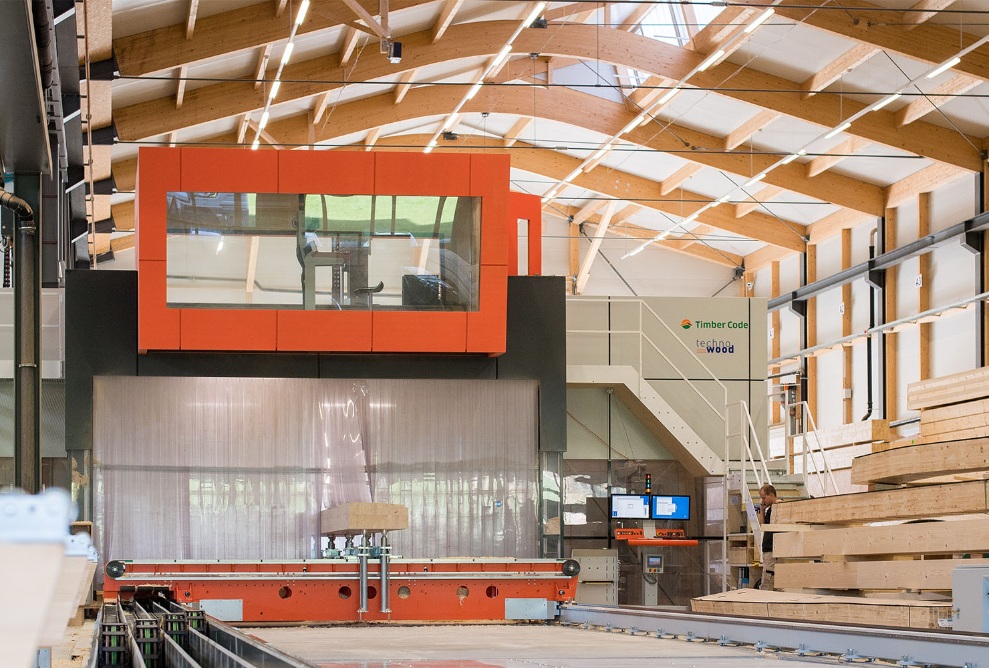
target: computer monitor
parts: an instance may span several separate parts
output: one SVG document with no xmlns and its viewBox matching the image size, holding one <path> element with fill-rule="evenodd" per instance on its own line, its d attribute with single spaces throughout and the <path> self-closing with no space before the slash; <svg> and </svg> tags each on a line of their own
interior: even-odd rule
<svg viewBox="0 0 989 668">
<path fill-rule="evenodd" d="M 653 495 L 651 498 L 651 514 L 650 519 L 657 520 L 690 520 L 690 496 Z"/>
<path fill-rule="evenodd" d="M 651 499 L 650 495 L 614 494 L 610 496 L 610 517 L 613 519 L 650 519 Z"/>
</svg>

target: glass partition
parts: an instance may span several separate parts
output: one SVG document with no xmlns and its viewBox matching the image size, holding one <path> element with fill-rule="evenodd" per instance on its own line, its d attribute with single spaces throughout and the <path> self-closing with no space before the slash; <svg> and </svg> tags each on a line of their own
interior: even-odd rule
<svg viewBox="0 0 989 668">
<path fill-rule="evenodd" d="M 292 309 L 455 311 L 478 311 L 481 197 L 433 196 L 170 192 L 167 197 L 167 301 L 169 307 Z"/>
</svg>

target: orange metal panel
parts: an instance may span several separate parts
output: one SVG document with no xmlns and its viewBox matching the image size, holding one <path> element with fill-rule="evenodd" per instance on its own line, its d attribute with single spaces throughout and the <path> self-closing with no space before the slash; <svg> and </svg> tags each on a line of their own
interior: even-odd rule
<svg viewBox="0 0 989 668">
<path fill-rule="evenodd" d="M 514 219 L 509 221 L 508 197 L 510 170 L 510 160 L 508 155 L 471 155 L 470 175 L 471 179 L 471 195 L 483 197 L 481 219 L 481 264 L 504 265 L 509 261 L 509 242 Z"/>
<path fill-rule="evenodd" d="M 539 196 L 514 192 L 510 192 L 510 211 L 509 215 L 512 221 L 512 229 L 517 230 L 517 219 L 528 220 L 528 275 L 541 275 L 542 253 L 541 243 L 542 227 L 542 221 L 541 200 Z M 510 268 L 516 273 L 518 264 L 516 256 L 515 264 L 509 263 Z M 516 251 L 518 244 L 516 239 L 515 247 Z"/>
<path fill-rule="evenodd" d="M 271 150 L 255 151 L 240 149 L 210 148 L 182 148 L 181 181 L 182 190 L 192 192 L 278 192 L 278 166 L 280 151 Z"/>
<path fill-rule="evenodd" d="M 178 563 L 158 565 L 146 562 L 127 562 L 126 575 L 119 579 L 107 578 L 104 587 L 105 600 L 131 599 L 135 587 L 148 592 L 155 588 L 165 589 L 180 603 L 192 603 L 207 599 L 231 599 L 243 601 L 243 622 L 260 622 L 391 620 L 504 620 L 506 598 L 542 598 L 548 601 L 572 601 L 576 591 L 576 575 L 564 575 L 561 563 L 552 560 L 508 561 L 492 563 L 433 561 L 393 561 L 389 569 L 390 614 L 380 612 L 380 565 L 375 559 L 369 562 L 368 611 L 362 615 L 358 611 L 360 586 L 356 563 L 338 560 L 273 563 Z"/>
<path fill-rule="evenodd" d="M 285 310 L 277 312 L 277 351 L 329 352 L 370 352 L 372 348 L 372 311 L 345 311 L 333 310 L 317 311 Z"/>
<path fill-rule="evenodd" d="M 138 260 L 166 260 L 166 192 L 180 190 L 181 149 L 158 147 L 143 147 L 139 149 L 136 188 L 135 210 L 136 252 Z"/>
<path fill-rule="evenodd" d="M 269 310 L 213 309 L 200 309 L 186 308 L 181 310 L 181 350 L 268 351 L 276 350 L 277 312 Z"/>
<path fill-rule="evenodd" d="M 504 353 L 506 349 L 507 305 L 507 291 L 508 267 L 487 265 L 481 267 L 481 276 L 480 311 L 467 314 L 467 352 L 480 352 L 495 355 Z"/>
<path fill-rule="evenodd" d="M 282 151 L 279 160 L 279 192 L 286 193 L 343 194 L 372 194 L 374 190 L 375 153 L 365 152 L 295 151 Z"/>
<path fill-rule="evenodd" d="M 166 263 L 162 260 L 140 260 L 138 275 L 139 304 L 138 315 L 138 348 L 143 351 L 157 349 L 178 349 L 180 344 L 180 309 L 167 309 L 166 278 Z"/>
<path fill-rule="evenodd" d="M 373 314 L 372 347 L 373 352 L 466 352 L 467 324 L 467 312 L 438 312 L 434 311 L 420 312 L 375 311 Z"/>
<path fill-rule="evenodd" d="M 380 194 L 407 195 L 435 195 L 466 196 L 470 194 L 470 172 L 471 162 L 468 154 L 375 153 L 375 193 Z"/>
</svg>

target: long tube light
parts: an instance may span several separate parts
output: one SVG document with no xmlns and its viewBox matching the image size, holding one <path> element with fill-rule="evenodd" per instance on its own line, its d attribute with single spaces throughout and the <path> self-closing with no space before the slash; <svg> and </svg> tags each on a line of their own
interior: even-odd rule
<svg viewBox="0 0 989 668">
<path fill-rule="evenodd" d="M 465 98 L 467 100 L 473 99 L 479 91 L 481 87 L 482 83 L 478 80 L 471 88 L 468 92 Z"/>
<path fill-rule="evenodd" d="M 719 49 L 707 57 L 697 68 L 698 72 L 705 72 L 707 69 L 721 58 L 725 56 L 725 49 Z"/>
<path fill-rule="evenodd" d="M 566 182 L 572 181 L 575 178 L 582 173 L 582 169 L 580 168 L 575 169 L 568 175 L 562 180 Z"/>
<path fill-rule="evenodd" d="M 258 123 L 259 130 L 263 130 L 266 126 L 268 122 L 270 116 L 269 111 L 265 110 L 262 114 Z"/>
<path fill-rule="evenodd" d="M 877 111 L 885 107 L 898 99 L 902 97 L 902 93 L 898 92 L 884 98 L 878 102 L 873 105 L 870 109 L 872 111 Z"/>
<path fill-rule="evenodd" d="M 286 46 L 283 53 L 281 60 L 281 64 L 284 66 L 288 63 L 291 57 L 292 53 L 294 49 L 294 42 L 289 42 Z"/>
<path fill-rule="evenodd" d="M 775 12 L 774 8 L 770 7 L 763 12 L 755 19 L 750 23 L 749 23 L 743 31 L 744 34 L 750 34 L 773 15 Z"/>
<path fill-rule="evenodd" d="M 932 79 L 939 75 L 956 66 L 961 62 L 961 56 L 956 56 L 951 59 L 943 63 L 926 75 L 926 79 Z"/>
<path fill-rule="evenodd" d="M 310 0 L 303 0 L 300 4 L 298 12 L 295 23 L 296 26 L 300 26 L 304 21 L 310 5 Z"/>
<path fill-rule="evenodd" d="M 824 135 L 824 139 L 829 139 L 833 138 L 839 134 L 850 128 L 852 124 L 851 122 L 846 122 L 836 127 Z"/>
</svg>

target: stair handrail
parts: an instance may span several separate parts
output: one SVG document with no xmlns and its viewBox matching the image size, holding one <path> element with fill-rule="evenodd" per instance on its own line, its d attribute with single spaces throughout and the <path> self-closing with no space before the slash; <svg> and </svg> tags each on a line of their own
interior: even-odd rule
<svg viewBox="0 0 989 668">
<path fill-rule="evenodd" d="M 803 433 L 802 464 L 802 473 L 805 487 L 807 486 L 808 476 L 808 456 L 810 456 L 816 478 L 826 497 L 838 493 L 838 487 L 817 428 L 807 401 L 803 400 L 794 404 L 785 405 L 786 410 L 792 407 L 801 410 L 801 417 L 807 419 L 800 422 L 804 427 Z M 813 434 L 813 440 L 818 452 L 820 452 L 822 464 L 819 468 L 809 435 Z M 832 490 L 829 494 L 828 487 L 829 483 Z M 787 432 L 791 429 L 788 421 Z M 790 438 L 797 435 L 788 433 Z M 826 477 L 822 476 L 822 468 Z"/>
<path fill-rule="evenodd" d="M 641 377 L 643 369 L 643 340 L 662 357 L 667 364 L 674 370 L 681 380 L 685 381 L 688 385 L 701 400 L 722 422 L 726 421 L 728 391 L 726 386 L 707 366 L 697 355 L 695 351 L 690 349 L 658 313 L 641 298 L 631 297 L 580 297 L 581 302 L 604 302 L 610 304 L 616 302 L 636 303 L 638 307 L 638 330 L 605 329 L 568 329 L 567 333 L 582 334 L 597 334 L 603 331 L 613 334 L 624 334 L 637 335 L 639 340 L 637 371 Z M 686 352 L 722 390 L 724 409 L 720 410 L 705 396 L 680 368 L 644 331 L 643 309 L 648 311 L 654 318 Z"/>
<path fill-rule="evenodd" d="M 740 400 L 731 405 L 731 409 L 738 405 L 739 413 L 739 436 L 741 440 L 739 450 L 740 495 L 744 501 L 749 530 L 752 534 L 756 546 L 761 546 L 763 532 L 747 480 L 747 465 L 751 466 L 759 489 L 765 484 L 771 484 L 771 478 L 765 456 L 746 401 Z M 722 558 L 722 591 L 727 591 L 729 567 L 727 553 L 728 538 L 729 480 L 732 460 L 730 450 L 729 425 L 726 418 L 724 496 Z M 759 456 L 758 463 L 753 454 L 749 435 L 755 440 L 755 449 Z M 760 474 L 761 463 L 762 477 Z"/>
</svg>

